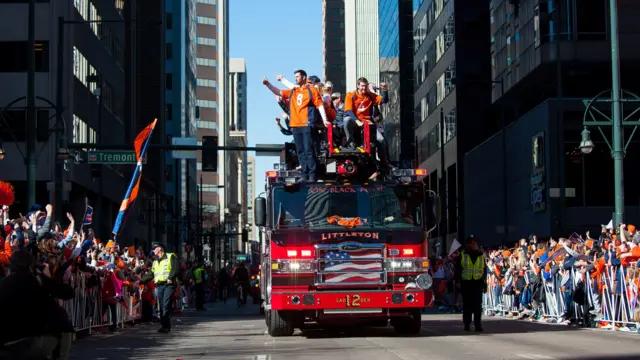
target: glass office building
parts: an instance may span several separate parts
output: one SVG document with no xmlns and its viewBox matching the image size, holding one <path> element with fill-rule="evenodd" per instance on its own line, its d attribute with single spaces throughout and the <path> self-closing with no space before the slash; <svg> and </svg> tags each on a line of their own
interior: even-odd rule
<svg viewBox="0 0 640 360">
<path fill-rule="evenodd" d="M 379 0 L 378 8 L 379 14 L 380 81 L 389 84 L 389 103 L 382 107 L 385 129 L 385 136 L 388 142 L 391 161 L 410 167 L 415 159 L 415 143 L 413 117 L 413 100 L 414 90 L 411 78 L 413 70 L 412 12 L 412 0 Z"/>
</svg>

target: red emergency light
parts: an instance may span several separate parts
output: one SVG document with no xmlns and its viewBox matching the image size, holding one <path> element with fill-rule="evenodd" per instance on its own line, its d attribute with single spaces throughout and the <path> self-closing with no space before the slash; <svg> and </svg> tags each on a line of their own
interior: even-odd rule
<svg viewBox="0 0 640 360">
<path fill-rule="evenodd" d="M 346 160 L 345 162 L 339 165 L 337 169 L 337 173 L 344 176 L 354 175 L 357 171 L 357 167 L 355 163 L 354 162 L 350 160 Z"/>
</svg>

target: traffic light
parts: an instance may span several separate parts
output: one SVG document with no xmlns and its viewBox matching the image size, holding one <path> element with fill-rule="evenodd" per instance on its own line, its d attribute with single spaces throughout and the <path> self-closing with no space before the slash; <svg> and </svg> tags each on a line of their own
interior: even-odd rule
<svg viewBox="0 0 640 360">
<path fill-rule="evenodd" d="M 247 243 L 248 241 L 248 232 L 247 230 L 243 230 L 242 233 L 242 241 L 243 243 Z"/>
<path fill-rule="evenodd" d="M 218 141 L 218 136 L 202 136 L 202 145 L 206 147 L 216 147 L 214 148 L 206 148 L 202 150 L 202 172 L 217 172 L 218 158 L 218 153 L 217 149 Z"/>
</svg>

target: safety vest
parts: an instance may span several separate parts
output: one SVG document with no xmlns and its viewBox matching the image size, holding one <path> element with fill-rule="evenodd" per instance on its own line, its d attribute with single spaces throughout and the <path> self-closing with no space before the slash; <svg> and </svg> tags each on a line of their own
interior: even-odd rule
<svg viewBox="0 0 640 360">
<path fill-rule="evenodd" d="M 159 284 L 157 283 L 165 282 L 169 279 L 169 275 L 172 269 L 171 262 L 171 258 L 176 256 L 172 253 L 166 253 L 166 257 L 162 261 L 154 260 L 152 268 L 152 271 L 154 275 L 154 283 Z"/>
<path fill-rule="evenodd" d="M 475 262 L 476 263 L 472 263 L 471 256 L 464 252 L 461 255 L 461 261 L 462 269 L 461 280 L 479 280 L 483 278 L 485 267 L 484 255 L 479 255 Z"/>
<path fill-rule="evenodd" d="M 205 271 L 201 268 L 197 268 L 194 272 L 195 283 L 200 283 L 203 281 L 202 277 L 202 273 Z"/>
</svg>

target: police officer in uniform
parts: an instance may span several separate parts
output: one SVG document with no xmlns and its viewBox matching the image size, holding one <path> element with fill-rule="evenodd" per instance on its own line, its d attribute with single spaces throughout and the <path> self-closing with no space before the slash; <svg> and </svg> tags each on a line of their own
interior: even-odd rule
<svg viewBox="0 0 640 360">
<path fill-rule="evenodd" d="M 204 299 L 204 282 L 205 272 L 204 265 L 200 262 L 197 266 L 193 273 L 194 273 L 194 280 L 195 282 L 194 289 L 196 293 L 196 297 L 195 301 L 197 310 L 207 310 L 203 307 Z"/>
<path fill-rule="evenodd" d="M 470 326 L 473 314 L 474 325 L 476 332 L 483 332 L 481 321 L 483 299 L 483 295 L 487 289 L 487 279 L 486 260 L 483 252 L 479 249 L 477 239 L 471 234 L 466 240 L 464 249 L 456 261 L 454 277 L 456 282 L 456 286 L 460 289 L 463 305 L 463 319 L 465 331 L 470 331 Z"/>
<path fill-rule="evenodd" d="M 171 315 L 173 310 L 174 296 L 176 290 L 178 273 L 180 269 L 178 260 L 176 255 L 172 253 L 166 253 L 164 244 L 154 242 L 152 246 L 155 257 L 152 266 L 151 272 L 147 272 L 140 281 L 141 284 L 153 280 L 157 289 L 157 299 L 160 309 L 161 327 L 157 332 L 164 333 L 169 333 L 171 328 Z"/>
</svg>

